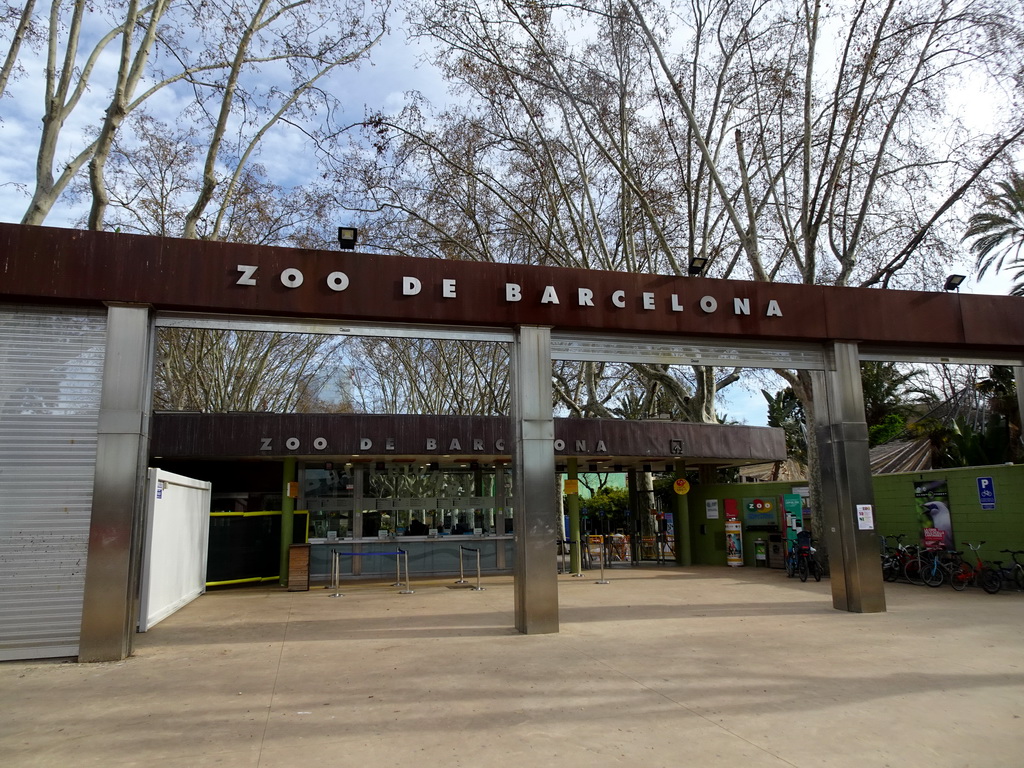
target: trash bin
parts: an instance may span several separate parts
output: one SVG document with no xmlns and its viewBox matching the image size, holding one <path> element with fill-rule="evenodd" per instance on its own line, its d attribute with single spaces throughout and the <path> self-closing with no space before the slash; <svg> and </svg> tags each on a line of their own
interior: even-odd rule
<svg viewBox="0 0 1024 768">
<path fill-rule="evenodd" d="M 785 569 L 786 547 L 781 534 L 770 534 L 768 548 L 768 565 L 770 568 L 781 569 Z"/>
<path fill-rule="evenodd" d="M 755 567 L 768 567 L 767 550 L 767 542 L 763 539 L 756 539 L 754 542 L 755 564 L 754 562 Z"/>
</svg>

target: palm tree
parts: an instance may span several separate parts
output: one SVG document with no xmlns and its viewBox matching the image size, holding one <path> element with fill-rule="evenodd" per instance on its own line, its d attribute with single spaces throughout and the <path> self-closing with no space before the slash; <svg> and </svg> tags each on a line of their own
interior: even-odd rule
<svg viewBox="0 0 1024 768">
<path fill-rule="evenodd" d="M 869 441 L 872 446 L 887 442 L 905 431 L 908 418 L 922 406 L 934 402 L 935 396 L 931 390 L 916 385 L 916 381 L 924 374 L 924 370 L 902 368 L 895 362 L 865 361 L 861 365 L 861 373 L 866 423 L 869 429 Z"/>
<path fill-rule="evenodd" d="M 976 259 L 979 279 L 991 268 L 1000 272 L 1004 267 L 1018 270 L 1011 276 L 1014 282 L 1009 295 L 1024 296 L 1024 176 L 1012 172 L 1009 179 L 996 184 L 998 191 L 987 197 L 981 210 L 970 216 L 964 240 L 974 239 L 969 248 Z"/>
</svg>

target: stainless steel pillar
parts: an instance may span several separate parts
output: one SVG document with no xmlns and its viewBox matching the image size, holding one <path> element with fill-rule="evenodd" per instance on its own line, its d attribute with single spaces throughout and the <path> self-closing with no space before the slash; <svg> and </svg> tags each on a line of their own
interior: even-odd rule
<svg viewBox="0 0 1024 768">
<path fill-rule="evenodd" d="M 1021 420 L 1022 425 L 1024 425 L 1024 366 L 1014 366 L 1013 369 L 1015 379 L 1018 410 Z"/>
<path fill-rule="evenodd" d="M 558 604 L 555 542 L 557 535 L 555 523 L 557 517 L 554 457 L 550 344 L 550 328 L 523 326 L 516 330 L 512 353 L 512 399 L 513 515 L 516 558 L 514 568 L 515 622 L 516 630 L 525 634 L 558 633 Z"/>
<path fill-rule="evenodd" d="M 813 374 L 816 429 L 820 461 L 822 519 L 826 530 L 813 532 L 817 536 L 824 535 L 829 555 L 833 604 L 836 609 L 854 612 L 885 612 L 885 601 L 877 534 L 874 529 L 859 529 L 857 505 L 873 505 L 873 491 L 857 344 L 840 342 L 832 345 L 833 368 Z"/>
<path fill-rule="evenodd" d="M 143 498 L 148 451 L 153 361 L 153 328 L 148 307 L 110 306 L 108 310 L 106 358 L 101 393 L 96 462 L 79 653 L 82 662 L 120 660 L 130 655 L 137 617 L 137 591 L 142 542 Z"/>
</svg>

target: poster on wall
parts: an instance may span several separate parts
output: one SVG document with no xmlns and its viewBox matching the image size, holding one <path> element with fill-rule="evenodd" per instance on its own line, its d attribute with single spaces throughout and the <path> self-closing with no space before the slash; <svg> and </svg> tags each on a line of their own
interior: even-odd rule
<svg viewBox="0 0 1024 768">
<path fill-rule="evenodd" d="M 727 559 L 727 565 L 734 567 L 738 567 L 743 565 L 742 537 L 742 524 L 737 520 L 730 520 L 725 523 L 725 528 Z"/>
<path fill-rule="evenodd" d="M 915 503 L 921 527 L 921 542 L 929 549 L 955 549 L 947 482 L 943 480 L 915 481 L 914 487 Z"/>
<path fill-rule="evenodd" d="M 739 507 L 736 499 L 728 498 L 723 500 L 725 513 L 725 519 L 728 521 L 735 521 L 739 520 Z"/>
<path fill-rule="evenodd" d="M 719 519 L 719 507 L 717 499 L 707 499 L 705 503 L 706 505 L 706 519 L 710 520 L 715 519 L 715 520 Z"/>
</svg>

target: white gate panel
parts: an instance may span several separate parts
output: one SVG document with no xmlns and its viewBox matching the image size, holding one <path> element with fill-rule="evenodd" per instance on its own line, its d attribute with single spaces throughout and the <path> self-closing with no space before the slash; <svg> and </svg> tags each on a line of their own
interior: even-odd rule
<svg viewBox="0 0 1024 768">
<path fill-rule="evenodd" d="M 142 571 L 139 631 L 144 632 L 205 592 L 209 529 L 211 484 L 158 469 L 150 469 L 148 474 L 145 549 Z"/>
<path fill-rule="evenodd" d="M 78 654 L 87 550 L 91 512 L 101 386 L 105 352 L 106 319 L 103 311 L 18 306 L 0 304 L 0 660 L 73 656 Z"/>
</svg>

